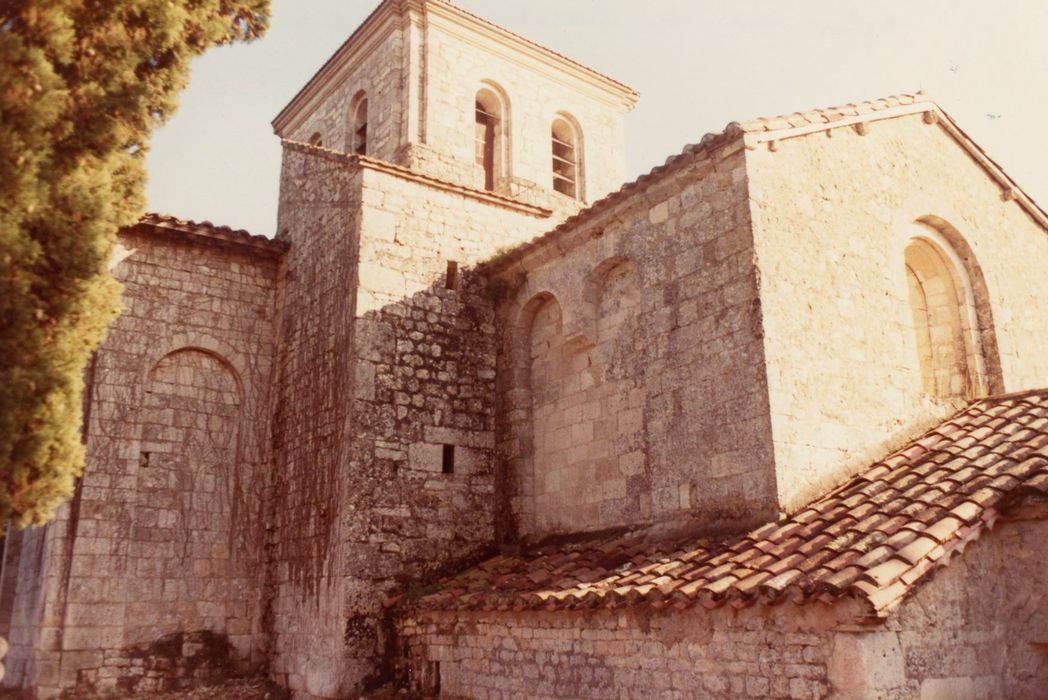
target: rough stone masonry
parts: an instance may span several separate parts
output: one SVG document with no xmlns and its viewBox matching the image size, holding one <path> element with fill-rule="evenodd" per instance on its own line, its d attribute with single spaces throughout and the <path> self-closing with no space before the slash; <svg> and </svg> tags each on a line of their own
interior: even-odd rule
<svg viewBox="0 0 1048 700">
<path fill-rule="evenodd" d="M 627 86 L 441 0 L 385 0 L 272 122 L 283 148 L 278 224 L 273 239 L 153 213 L 120 235 L 131 255 L 117 266 L 126 305 L 88 371 L 87 468 L 72 499 L 47 528 L 8 532 L 0 580 L 0 633 L 11 640 L 5 683 L 48 698 L 78 686 L 138 695 L 198 682 L 229 669 L 265 673 L 303 700 L 354 697 L 387 683 L 421 695 L 453 697 L 967 698 L 1043 698 L 1048 686 L 1048 608 L 1042 584 L 1048 469 L 1048 217 L 931 99 L 914 94 L 727 125 L 624 186 L 623 119 L 639 97 Z"/>
</svg>

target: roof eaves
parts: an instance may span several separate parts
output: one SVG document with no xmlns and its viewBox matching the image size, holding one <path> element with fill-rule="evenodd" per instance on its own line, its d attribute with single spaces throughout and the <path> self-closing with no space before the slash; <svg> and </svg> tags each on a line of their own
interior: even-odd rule
<svg viewBox="0 0 1048 700">
<path fill-rule="evenodd" d="M 431 6 L 442 9 L 447 13 L 461 17 L 547 56 L 567 64 L 592 77 L 620 95 L 623 102 L 628 108 L 634 106 L 640 94 L 629 86 L 587 66 L 468 11 L 446 0 L 415 0 L 399 3 L 394 0 L 383 0 L 310 78 L 271 122 L 274 132 L 280 135 L 310 99 L 320 86 L 335 78 L 344 59 L 352 53 L 355 47 L 380 28 L 383 21 L 391 17 L 402 16 L 411 9 L 424 12 Z"/>
<path fill-rule="evenodd" d="M 309 100 L 317 86 L 332 79 L 343 59 L 349 54 L 361 38 L 373 32 L 383 19 L 392 14 L 396 4 L 393 0 L 383 0 L 364 20 L 326 61 L 315 72 L 281 110 L 271 122 L 274 132 L 278 134 L 293 120 L 294 116 Z"/>
<path fill-rule="evenodd" d="M 209 221 L 199 222 L 164 214 L 150 212 L 143 215 L 133 228 L 139 230 L 150 230 L 163 233 L 174 233 L 197 240 L 222 244 L 278 257 L 284 253 L 289 247 L 286 241 L 250 233 L 242 229 L 233 229 L 227 226 L 214 224 Z"/>
<path fill-rule="evenodd" d="M 563 237 L 567 232 L 594 219 L 638 190 L 683 167 L 692 155 L 707 154 L 740 135 L 747 149 L 755 148 L 758 144 L 798 137 L 842 127 L 922 113 L 936 114 L 936 120 L 1003 188 L 1003 199 L 1014 199 L 1044 228 L 1048 231 L 1048 214 L 976 143 L 961 130 L 950 116 L 926 94 L 919 92 L 894 96 L 833 107 L 730 123 L 720 132 L 705 135 L 699 143 L 686 146 L 681 153 L 669 157 L 664 164 L 628 183 L 569 218 L 547 233 L 478 266 L 478 270 L 488 275 L 496 275 L 508 270 L 539 249 Z"/>
</svg>

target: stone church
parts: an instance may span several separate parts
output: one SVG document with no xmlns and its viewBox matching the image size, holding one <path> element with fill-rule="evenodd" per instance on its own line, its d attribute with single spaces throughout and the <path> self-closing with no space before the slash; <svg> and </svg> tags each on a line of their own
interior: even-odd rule
<svg viewBox="0 0 1048 700">
<path fill-rule="evenodd" d="M 74 496 L 49 526 L 8 535 L 0 581 L 0 633 L 11 640 L 6 683 L 52 698 L 74 685 L 146 694 L 201 679 L 220 663 L 267 674 L 299 699 L 347 699 L 386 685 L 416 696 L 480 698 L 1046 698 L 1048 684 L 1048 216 L 940 107 L 923 95 L 907 95 L 730 124 L 625 185 L 623 118 L 639 97 L 630 87 L 441 0 L 384 0 L 272 122 L 284 150 L 276 237 L 154 214 L 121 233 L 124 310 L 87 372 L 87 467 Z"/>
</svg>

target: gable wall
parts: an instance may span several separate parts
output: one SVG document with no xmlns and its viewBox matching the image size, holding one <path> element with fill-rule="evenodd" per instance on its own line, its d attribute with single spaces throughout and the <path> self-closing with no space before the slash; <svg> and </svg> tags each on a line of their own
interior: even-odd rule
<svg viewBox="0 0 1048 700">
<path fill-rule="evenodd" d="M 1030 389 L 1048 384 L 1048 332 L 1043 301 L 1048 295 L 1048 236 L 1017 203 L 1002 200 L 1001 188 L 940 128 L 915 115 L 869 123 L 865 137 L 850 127 L 777 142 L 776 152 L 763 145 L 746 152 L 759 274 L 780 499 L 784 509 L 791 512 L 959 406 L 923 395 L 913 321 L 908 302 L 903 253 L 908 240 L 929 230 L 916 219 L 932 215 L 952 225 L 970 246 L 985 278 L 1004 383 L 992 391 Z M 983 327 L 983 343 L 990 342 Z"/>
</svg>

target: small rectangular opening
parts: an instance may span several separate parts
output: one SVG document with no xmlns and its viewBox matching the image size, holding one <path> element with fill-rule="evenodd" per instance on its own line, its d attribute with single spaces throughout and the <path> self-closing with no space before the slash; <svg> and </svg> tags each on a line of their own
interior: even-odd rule
<svg viewBox="0 0 1048 700">
<path fill-rule="evenodd" d="M 457 262 L 449 260 L 447 263 L 446 280 L 446 288 L 452 290 L 458 289 L 459 285 L 459 274 Z"/>
<path fill-rule="evenodd" d="M 150 466 L 150 461 L 151 453 L 147 451 L 140 452 L 140 461 L 139 459 L 140 467 L 146 468 Z"/>
<path fill-rule="evenodd" d="M 450 474 L 454 473 L 455 461 L 455 445 L 445 444 L 443 445 L 442 472 L 445 474 Z"/>
</svg>

